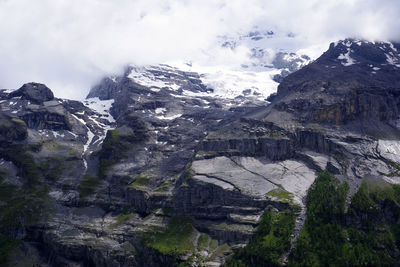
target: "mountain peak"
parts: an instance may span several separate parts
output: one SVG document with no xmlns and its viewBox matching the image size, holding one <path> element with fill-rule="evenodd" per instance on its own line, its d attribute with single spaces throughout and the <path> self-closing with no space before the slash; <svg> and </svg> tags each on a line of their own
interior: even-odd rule
<svg viewBox="0 0 400 267">
<path fill-rule="evenodd" d="M 358 64 L 370 66 L 370 65 L 379 65 L 379 67 L 387 66 L 392 67 L 400 68 L 400 43 L 382 42 L 372 42 L 364 40 L 352 39 L 348 39 L 342 40 L 331 44 L 328 51 L 320 58 L 327 57 L 347 67 L 353 65 Z M 374 66 L 373 68 L 378 68 Z"/>
<path fill-rule="evenodd" d="M 12 92 L 9 94 L 9 98 L 17 97 L 21 97 L 21 99 L 28 100 L 29 100 L 37 104 L 43 103 L 43 102 L 52 100 L 54 99 L 54 95 L 52 91 L 45 85 L 44 84 L 31 82 L 32 83 L 27 83 L 17 90 Z"/>
<path fill-rule="evenodd" d="M 303 122 L 318 122 L 340 124 L 345 124 L 352 121 L 370 120 L 383 121 L 395 120 L 399 115 L 397 106 L 400 87 L 400 65 L 399 44 L 380 42 L 372 42 L 349 39 L 330 44 L 329 48 L 320 58 L 296 72 L 286 77 L 278 87 L 278 93 L 274 105 L 278 110 L 290 113 Z"/>
<path fill-rule="evenodd" d="M 352 39 L 347 39 L 337 42 L 331 43 L 329 49 L 313 62 L 285 78 L 278 87 L 278 95 L 282 96 L 287 92 L 301 88 L 303 83 L 314 84 L 332 83 L 351 84 L 363 87 L 392 88 L 396 88 L 400 87 L 400 78 L 398 74 L 400 67 L 400 44 L 396 43 L 380 42 L 371 42 Z"/>
</svg>

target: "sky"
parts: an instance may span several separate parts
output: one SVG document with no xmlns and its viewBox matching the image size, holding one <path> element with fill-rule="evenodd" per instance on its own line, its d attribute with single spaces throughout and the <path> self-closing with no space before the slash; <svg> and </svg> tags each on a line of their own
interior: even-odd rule
<svg viewBox="0 0 400 267">
<path fill-rule="evenodd" d="M 256 28 L 269 29 L 283 33 L 292 33 L 295 37 L 295 45 L 286 42 L 294 42 L 286 38 L 276 45 L 296 51 L 300 50 L 318 54 L 327 49 L 330 42 L 349 37 L 371 40 L 400 41 L 400 1 L 396 0 L 222 0 L 37 0 L 0 0 L 0 88 L 15 89 L 27 82 L 34 81 L 44 83 L 59 97 L 75 99 L 83 99 L 92 87 L 104 76 L 119 74 L 127 64 L 156 64 L 166 62 L 195 60 L 209 65 L 239 61 L 246 55 L 246 46 L 233 52 L 220 47 L 221 36 L 233 36 L 251 31 Z"/>
</svg>

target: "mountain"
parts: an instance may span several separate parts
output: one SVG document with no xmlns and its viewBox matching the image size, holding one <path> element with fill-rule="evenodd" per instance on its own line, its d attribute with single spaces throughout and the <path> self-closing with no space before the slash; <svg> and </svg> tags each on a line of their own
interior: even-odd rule
<svg viewBox="0 0 400 267">
<path fill-rule="evenodd" d="M 122 76 L 129 78 L 141 85 L 151 87 L 153 91 L 165 87 L 178 91 L 183 94 L 195 94 L 208 93 L 207 95 L 220 98 L 228 98 L 232 99 L 241 96 L 250 97 L 263 101 L 277 90 L 278 85 L 284 77 L 306 65 L 313 60 L 310 57 L 300 52 L 293 37 L 285 36 L 275 33 L 270 30 L 256 30 L 229 36 L 219 36 L 217 48 L 202 52 L 200 57 L 179 62 L 168 62 L 164 64 L 142 66 L 132 65 L 128 66 Z M 107 83 L 111 84 L 122 77 L 110 76 Z M 88 97 L 94 96 L 95 86 Z M 285 42 L 293 45 L 287 47 L 283 46 Z M 221 54 L 227 57 L 221 60 Z M 199 89 L 198 85 L 204 87 Z"/>
<path fill-rule="evenodd" d="M 293 72 L 282 79 L 275 96 L 266 100 L 261 88 L 240 87 L 230 91 L 210 86 L 208 74 L 166 64 L 154 66 L 128 66 L 122 76 L 105 78 L 93 88 L 84 102 L 59 99 L 44 84 L 30 83 L 15 91 L 1 90 L 0 95 L 0 178 L 0 260 L 11 266 L 125 266 L 275 266 L 286 264 L 291 266 L 326 265 L 398 265 L 400 252 L 400 187 L 400 130 L 399 126 L 400 82 L 400 44 L 347 39 L 332 44 L 324 54 L 304 67 L 294 59 L 294 67 L 273 68 Z M 243 41 L 259 42 L 275 34 L 267 31 L 250 33 Z M 238 44 L 225 39 L 222 45 L 234 47 Z"/>
</svg>

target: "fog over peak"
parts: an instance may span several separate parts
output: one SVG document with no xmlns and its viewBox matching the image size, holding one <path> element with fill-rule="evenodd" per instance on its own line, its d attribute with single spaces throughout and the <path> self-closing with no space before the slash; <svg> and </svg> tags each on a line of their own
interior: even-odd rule
<svg viewBox="0 0 400 267">
<path fill-rule="evenodd" d="M 283 47 L 294 52 L 305 51 L 316 56 L 328 47 L 330 42 L 349 37 L 371 40 L 400 40 L 400 21 L 397 16 L 400 12 L 400 3 L 395 0 L 305 0 L 294 1 L 286 0 L 277 1 L 255 0 L 207 0 L 201 1 L 179 0 L 122 0 L 116 1 L 94 0 L 39 0 L 35 1 L 23 0 L 0 0 L 0 69 L 0 88 L 18 88 L 24 83 L 32 81 L 45 83 L 54 91 L 56 96 L 77 99 L 85 97 L 91 87 L 104 75 L 120 73 L 126 64 L 153 64 L 176 61 L 196 61 L 206 65 L 220 64 L 233 65 L 243 60 L 247 52 L 245 45 L 233 51 L 221 46 L 221 40 L 230 36 L 239 36 L 255 29 L 270 30 L 281 36 L 290 36 L 290 38 L 278 38 L 274 45 Z"/>
</svg>

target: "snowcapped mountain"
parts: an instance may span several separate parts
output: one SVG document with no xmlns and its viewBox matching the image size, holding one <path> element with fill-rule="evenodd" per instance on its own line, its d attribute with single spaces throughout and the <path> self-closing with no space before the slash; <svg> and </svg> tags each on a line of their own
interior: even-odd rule
<svg viewBox="0 0 400 267">
<path fill-rule="evenodd" d="M 304 231 L 324 231 L 307 224 L 309 190 L 317 190 L 316 180 L 325 169 L 339 179 L 328 185 L 333 195 L 341 182 L 348 187 L 349 193 L 343 190 L 340 204 L 336 199 L 322 199 L 324 208 L 327 205 L 339 205 L 344 209 L 345 201 L 353 209 L 351 213 L 343 211 L 343 219 L 336 224 L 364 236 L 366 229 L 361 226 L 364 217 L 380 231 L 371 230 L 374 235 L 392 234 L 392 227 L 400 221 L 400 205 L 391 199 L 380 200 L 372 197 L 368 200 L 375 208 L 351 206 L 354 195 L 368 182 L 374 190 L 391 190 L 393 184 L 400 184 L 400 43 L 371 42 L 348 39 L 331 44 L 326 52 L 306 65 L 311 59 L 293 49 L 274 49 L 274 38 L 294 38 L 292 35 L 277 35 L 270 31 L 257 31 L 229 39 L 221 36 L 221 46 L 234 54 L 243 42 L 251 47 L 240 62 L 242 64 L 223 68 L 217 64 L 206 66 L 193 62 L 190 64 L 160 64 L 155 66 L 128 66 L 120 76 L 107 77 L 92 89 L 84 102 L 55 98 L 51 90 L 42 84 L 29 82 L 16 91 L 0 90 L 0 233 L 11 238 L 22 240 L 17 252 L 35 255 L 37 263 L 49 263 L 49 266 L 176 266 L 177 262 L 195 266 L 220 266 L 231 260 L 245 261 L 251 266 L 254 247 L 260 247 L 263 257 L 276 246 L 264 247 L 266 238 L 253 238 L 260 234 L 259 226 L 268 223 L 268 237 L 283 245 L 273 258 L 281 265 L 302 259 L 304 254 L 296 240 Z M 377 240 L 376 246 L 391 262 L 399 262 L 399 250 L 394 239 Z M 357 239 L 343 240 L 348 247 L 357 246 Z M 291 73 L 278 84 L 276 75 Z M 287 218 L 277 224 L 264 218 Z M 275 236 L 272 229 L 285 229 L 285 232 Z M 301 259 L 290 258 L 296 248 Z M 267 101 L 264 99 L 277 90 L 277 95 Z M 262 267 L 270 258 L 258 259 Z M 317 233 L 309 237 L 313 239 L 326 236 Z M 174 240 L 174 244 L 165 248 L 164 244 Z M 183 223 L 184 233 L 178 230 Z"/>
<path fill-rule="evenodd" d="M 229 99 L 233 99 L 239 96 L 264 101 L 270 95 L 276 92 L 278 84 L 284 77 L 306 65 L 313 60 L 305 54 L 296 53 L 298 49 L 297 40 L 290 34 L 282 36 L 269 30 L 263 31 L 256 30 L 243 34 L 239 34 L 232 36 L 219 36 L 219 49 L 204 52 L 204 58 L 196 60 L 189 60 L 185 62 L 168 62 L 164 64 L 145 66 L 129 65 L 123 75 L 141 85 L 149 87 L 153 92 L 165 88 L 186 95 L 206 96 Z M 220 62 L 218 57 L 222 54 L 231 55 L 236 59 L 228 64 Z M 199 80 L 189 87 L 187 81 L 183 82 L 182 78 L 189 78 L 189 83 L 194 79 Z M 109 77 L 111 81 L 116 81 L 119 77 Z M 283 47 L 279 46 L 285 43 Z"/>
<path fill-rule="evenodd" d="M 371 69 L 371 73 L 374 74 L 382 68 L 386 66 L 390 68 L 394 66 L 395 67 L 400 68 L 400 53 L 399 55 L 400 48 L 398 43 L 384 42 L 371 42 L 359 40 L 349 39 L 344 40 L 336 42 L 333 45 L 335 53 L 340 53 L 337 57 L 338 61 L 344 66 L 350 66 L 355 64 L 367 66 Z"/>
</svg>

